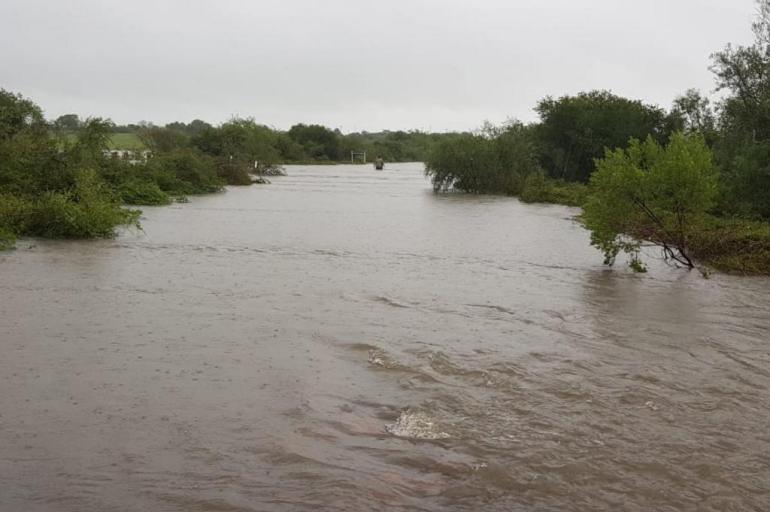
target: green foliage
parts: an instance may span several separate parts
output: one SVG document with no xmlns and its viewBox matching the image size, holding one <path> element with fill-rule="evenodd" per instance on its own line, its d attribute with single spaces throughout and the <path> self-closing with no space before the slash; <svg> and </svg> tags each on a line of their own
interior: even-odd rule
<svg viewBox="0 0 770 512">
<path fill-rule="evenodd" d="M 0 251 L 8 250 L 14 247 L 16 239 L 15 235 L 9 230 L 0 226 Z M 0 196 L 0 200 L 3 198 Z"/>
<path fill-rule="evenodd" d="M 535 109 L 540 116 L 541 122 L 537 127 L 537 134 L 541 150 L 540 155 L 542 165 L 551 177 L 572 181 L 586 182 L 594 169 L 594 159 L 602 157 L 605 149 L 625 147 L 630 138 L 644 139 L 649 135 L 659 141 L 665 140 L 667 123 L 665 113 L 659 108 L 617 96 L 606 91 L 592 91 L 574 96 L 564 96 L 558 99 L 548 97 L 540 101 Z"/>
<path fill-rule="evenodd" d="M 151 176 L 161 190 L 172 195 L 182 195 L 212 193 L 220 191 L 224 184 L 217 174 L 217 168 L 214 160 L 191 148 L 185 148 L 158 155 L 148 160 L 145 166 L 147 175 Z"/>
<path fill-rule="evenodd" d="M 132 178 L 120 184 L 117 191 L 122 202 L 128 205 L 145 205 L 150 206 L 171 204 L 171 199 L 168 194 L 161 190 L 156 182 L 149 180 L 144 180 L 136 178 Z"/>
<path fill-rule="evenodd" d="M 188 136 L 181 132 L 166 128 L 149 125 L 142 128 L 137 132 L 137 136 L 144 146 L 154 153 L 163 153 L 172 151 L 187 146 L 188 142 Z"/>
<path fill-rule="evenodd" d="M 54 128 L 66 132 L 70 132 L 74 133 L 80 129 L 82 125 L 80 118 L 77 114 L 64 114 L 66 115 L 59 116 L 53 123 Z"/>
<path fill-rule="evenodd" d="M 256 160 L 274 163 L 280 160 L 280 154 L 276 148 L 278 139 L 277 133 L 268 127 L 256 123 L 250 119 L 241 119 L 235 118 L 217 128 L 212 127 L 204 129 L 192 139 L 192 144 L 206 154 L 232 161 L 247 164 Z"/>
<path fill-rule="evenodd" d="M 276 142 L 276 148 L 280 154 L 283 161 L 290 162 L 298 162 L 304 160 L 306 157 L 303 146 L 294 140 L 285 133 L 279 133 Z M 357 150 L 356 146 L 351 149 Z"/>
<path fill-rule="evenodd" d="M 647 273 L 647 268 L 644 264 L 639 258 L 637 253 L 632 255 L 632 258 L 628 261 L 629 266 L 634 272 L 639 273 Z"/>
<path fill-rule="evenodd" d="M 675 99 L 669 116 L 669 122 L 676 131 L 682 131 L 686 133 L 699 133 L 703 135 L 707 142 L 713 143 L 717 135 L 716 121 L 714 112 L 711 108 L 709 99 L 705 97 L 696 89 L 689 89 L 682 95 Z"/>
<path fill-rule="evenodd" d="M 562 204 L 570 206 L 582 206 L 586 200 L 588 191 L 587 186 L 581 183 L 568 182 L 547 177 L 543 172 L 529 174 L 525 180 L 521 191 L 519 197 L 522 201 L 530 203 L 547 203 Z"/>
<path fill-rule="evenodd" d="M 104 162 L 102 151 L 106 146 L 111 124 L 99 119 L 90 119 L 80 126 L 76 136 L 68 141 L 59 141 L 50 135 L 38 107 L 19 96 L 0 90 L 0 228 L 3 232 L 3 245 L 8 245 L 11 237 L 27 235 L 50 237 L 110 237 L 119 224 L 137 224 L 138 213 L 121 208 L 113 191 L 97 170 Z"/>
<path fill-rule="evenodd" d="M 312 125 L 298 124 L 291 127 L 287 134 L 293 141 L 301 145 L 308 156 L 314 159 L 327 160 L 333 161 L 341 158 L 339 134 L 321 125 Z"/>
<path fill-rule="evenodd" d="M 496 164 L 492 141 L 480 135 L 464 134 L 453 139 L 445 141 L 434 147 L 425 162 L 426 175 L 430 176 L 435 191 L 455 189 L 467 192 L 476 193 L 493 192 L 492 184 L 494 176 L 498 169 Z"/>
<path fill-rule="evenodd" d="M 108 142 L 109 149 L 118 149 L 138 151 L 147 149 L 139 137 L 136 133 L 116 133 L 112 132 Z"/>
<path fill-rule="evenodd" d="M 583 221 L 591 233 L 591 242 L 605 253 L 605 263 L 612 264 L 620 250 L 631 252 L 633 261 L 643 240 L 661 246 L 665 257 L 689 267 L 694 265 L 690 255 L 689 242 L 695 227 L 713 205 L 718 192 L 718 176 L 712 161 L 712 154 L 700 135 L 674 134 L 665 149 L 649 136 L 644 143 L 633 139 L 627 149 L 608 150 L 603 159 L 597 161 L 597 170 L 591 178 L 589 196 L 584 207 Z"/>
<path fill-rule="evenodd" d="M 770 224 L 738 218 L 719 218 L 711 216 L 706 216 L 699 223 L 690 238 L 691 251 L 695 257 L 711 266 L 720 270 L 745 274 L 770 274 Z"/>
<path fill-rule="evenodd" d="M 0 140 L 8 140 L 23 132 L 28 132 L 45 133 L 47 127 L 40 108 L 31 101 L 20 96 L 0 88 Z"/>
<path fill-rule="evenodd" d="M 175 122 L 167 124 L 165 128 L 179 132 L 189 136 L 194 136 L 202 132 L 207 129 L 213 127 L 209 124 L 199 119 L 196 119 L 187 124 L 180 122 Z"/>
<path fill-rule="evenodd" d="M 770 67 L 770 46 L 764 39 L 757 39 L 753 45 L 734 47 L 729 45 L 723 50 L 712 55 L 713 63 L 710 69 L 715 73 L 718 90 L 729 90 L 734 95 L 727 98 L 722 107 L 722 123 L 729 131 L 747 134 L 758 140 L 767 140 L 770 136 L 770 79 L 767 72 Z"/>
<path fill-rule="evenodd" d="M 251 169 L 247 164 L 221 159 L 217 165 L 217 175 L 229 185 L 240 186 L 247 186 L 252 184 L 252 178 L 250 174 Z"/>
<path fill-rule="evenodd" d="M 770 194 L 767 189 L 770 184 L 770 168 L 767 163 L 770 149 L 770 0 L 760 0 L 758 4 L 758 15 L 753 27 L 755 39 L 752 45 L 735 47 L 731 45 L 713 55 L 711 69 L 715 74 L 718 90 L 729 92 L 719 108 L 719 131 L 714 144 L 718 161 L 723 170 L 724 193 L 720 202 L 720 212 L 727 214 L 760 217 L 770 220 Z"/>
<path fill-rule="evenodd" d="M 98 165 L 104 158 L 104 151 L 108 146 L 110 138 L 110 132 L 112 125 L 110 121 L 99 118 L 91 118 L 86 120 L 79 132 L 77 133 L 74 144 L 70 145 L 66 150 L 67 154 L 67 159 L 70 165 L 77 168 L 82 167 L 93 167 Z"/>
<path fill-rule="evenodd" d="M 723 190 L 723 195 L 720 202 L 720 210 L 746 217 L 757 217 L 770 219 L 770 141 L 746 144 L 736 149 L 735 154 L 730 164 L 722 174 Z"/>
<path fill-rule="evenodd" d="M 63 180 L 70 184 L 62 160 L 59 156 L 55 141 L 49 136 L 47 126 L 38 107 L 28 100 L 4 90 L 0 90 L 0 193 L 21 193 L 30 190 L 40 191 L 45 190 L 51 186 L 50 180 L 56 182 Z"/>
<path fill-rule="evenodd" d="M 519 122 L 513 122 L 500 128 L 487 125 L 482 134 L 461 134 L 454 137 L 445 139 L 433 146 L 425 162 L 426 175 L 430 176 L 435 191 L 454 189 L 474 193 L 493 193 L 513 195 L 521 193 L 526 177 L 539 172 L 535 147 L 531 139 L 531 131 Z"/>
<path fill-rule="evenodd" d="M 144 149 L 148 147 L 156 153 L 191 146 L 217 159 L 221 176 L 230 184 L 251 184 L 249 173 L 253 168 L 255 159 L 261 164 L 272 165 L 279 163 L 316 163 L 349 162 L 351 151 L 366 152 L 370 161 L 378 155 L 388 162 L 423 161 L 429 150 L 437 141 L 452 137 L 454 134 L 434 134 L 417 131 L 387 131 L 372 133 L 365 132 L 346 134 L 318 125 L 295 125 L 286 133 L 256 123 L 253 119 L 235 119 L 216 127 L 197 119 L 188 124 L 180 122 L 169 123 L 163 128 L 151 125 L 135 125 L 113 126 L 110 147 L 117 149 Z M 74 138 L 74 132 L 67 135 Z"/>
<path fill-rule="evenodd" d="M 75 187 L 69 192 L 46 192 L 40 195 L 23 197 L 17 196 L 0 196 L 0 226 L 17 235 L 38 236 L 50 238 L 100 238 L 113 236 L 117 225 L 138 225 L 139 212 L 122 209 L 94 170 L 82 170 L 75 173 Z"/>
<path fill-rule="evenodd" d="M 15 236 L 24 234 L 28 231 L 27 226 L 31 223 L 32 203 L 31 199 L 9 194 L 0 194 L 0 227 Z"/>
</svg>

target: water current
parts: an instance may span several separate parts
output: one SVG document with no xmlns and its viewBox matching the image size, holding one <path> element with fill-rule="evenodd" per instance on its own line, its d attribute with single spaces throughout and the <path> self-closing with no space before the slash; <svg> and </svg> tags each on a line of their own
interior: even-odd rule
<svg viewBox="0 0 770 512">
<path fill-rule="evenodd" d="M 236 188 L 168 207 L 143 208 L 142 230 L 128 230 L 112 241 L 21 241 L 15 251 L 0 254 L 0 511 L 303 511 L 307 510 L 704 511 L 770 511 L 770 280 L 715 274 L 709 279 L 659 262 L 648 248 L 649 273 L 638 276 L 622 266 L 607 270 L 569 207 L 524 204 L 501 196 L 434 195 L 418 164 L 390 164 L 381 173 L 368 166 L 292 166 L 269 185 Z"/>
</svg>

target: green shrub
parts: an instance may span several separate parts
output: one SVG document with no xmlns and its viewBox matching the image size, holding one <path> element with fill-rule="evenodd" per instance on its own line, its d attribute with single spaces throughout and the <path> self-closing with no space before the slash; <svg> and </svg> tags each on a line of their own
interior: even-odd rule
<svg viewBox="0 0 770 512">
<path fill-rule="evenodd" d="M 442 140 L 432 148 L 425 163 L 426 175 L 430 176 L 435 191 L 454 189 L 466 192 L 477 193 L 516 195 L 521 192 L 525 177 L 539 171 L 536 152 L 529 129 L 520 123 L 513 122 L 503 127 L 488 125 L 484 127 L 481 134 L 464 134 Z"/>
<path fill-rule="evenodd" d="M 148 180 L 133 178 L 121 184 L 118 188 L 118 193 L 122 202 L 129 205 L 163 205 L 170 204 L 171 200 L 168 194 L 162 191 L 156 182 Z"/>
<path fill-rule="evenodd" d="M 0 224 L 7 231 L 17 235 L 39 236 L 49 238 L 99 238 L 110 237 L 115 234 L 115 227 L 122 225 L 138 225 L 139 212 L 122 208 L 111 192 L 93 170 L 81 170 L 76 173 L 74 190 L 66 192 L 48 192 L 35 196 L 0 196 Z"/>
<path fill-rule="evenodd" d="M 580 183 L 568 182 L 561 180 L 557 180 L 547 177 L 543 172 L 534 173 L 526 177 L 519 197 L 522 201 L 530 203 L 549 203 L 562 204 L 570 206 L 582 206 L 586 199 L 588 192 L 588 188 L 584 185 Z"/>
<path fill-rule="evenodd" d="M 218 164 L 217 171 L 218 176 L 225 181 L 228 185 L 243 186 L 252 185 L 252 179 L 247 166 L 237 164 L 228 162 Z"/>
<path fill-rule="evenodd" d="M 11 231 L 4 228 L 0 226 L 0 251 L 7 250 L 13 248 L 15 243 L 16 237 Z"/>
<path fill-rule="evenodd" d="M 694 267 L 690 242 L 708 210 L 714 205 L 718 190 L 718 176 L 712 160 L 712 154 L 701 135 L 673 134 L 667 146 L 663 147 L 650 137 L 644 142 L 632 140 L 627 150 L 619 149 L 606 152 L 605 158 L 596 162 L 597 170 L 590 178 L 590 195 L 585 203 L 583 218 L 585 225 L 591 232 L 591 243 L 605 253 L 605 263 L 611 264 L 622 249 L 635 257 L 642 242 L 648 242 L 662 247 L 665 258 L 688 267 Z"/>
<path fill-rule="evenodd" d="M 748 274 L 770 274 L 770 223 L 736 218 L 720 218 L 707 216 L 700 222 L 690 235 L 689 240 L 690 248 L 695 258 L 702 262 L 720 270 Z"/>
<path fill-rule="evenodd" d="M 16 235 L 25 234 L 32 215 L 33 205 L 30 200 L 26 200 L 20 197 L 8 194 L 0 195 L 0 225 L 6 231 Z"/>
<path fill-rule="evenodd" d="M 182 195 L 210 193 L 220 191 L 225 183 L 217 174 L 216 165 L 212 158 L 202 154 L 198 151 L 186 148 L 176 150 L 154 157 L 145 164 L 147 168 L 146 172 L 152 177 L 161 190 L 171 195 Z"/>
</svg>

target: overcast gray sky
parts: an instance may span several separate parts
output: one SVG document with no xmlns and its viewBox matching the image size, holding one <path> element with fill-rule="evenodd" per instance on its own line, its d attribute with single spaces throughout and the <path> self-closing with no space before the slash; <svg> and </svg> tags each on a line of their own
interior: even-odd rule
<svg viewBox="0 0 770 512">
<path fill-rule="evenodd" d="M 0 0 L 0 86 L 36 100 L 50 118 L 69 112 L 108 117 L 119 123 L 147 120 L 159 123 L 200 118 L 216 124 L 238 114 L 283 129 L 297 122 L 318 123 L 348 131 L 390 129 L 459 130 L 477 128 L 484 119 L 498 122 L 512 116 L 526 121 L 537 119 L 532 108 L 541 97 L 601 88 L 667 107 L 676 95 L 691 87 L 713 91 L 708 55 L 728 43 L 749 43 L 754 0 L 218 0 Z"/>
</svg>

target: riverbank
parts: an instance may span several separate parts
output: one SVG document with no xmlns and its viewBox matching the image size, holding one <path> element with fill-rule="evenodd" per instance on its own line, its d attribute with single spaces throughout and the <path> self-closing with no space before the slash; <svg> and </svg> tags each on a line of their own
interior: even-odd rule
<svg viewBox="0 0 770 512">
<path fill-rule="evenodd" d="M 687 245 L 691 254 L 699 263 L 715 270 L 727 273 L 747 275 L 770 275 L 770 223 L 767 222 L 736 217 L 726 218 L 713 215 L 706 215 L 696 223 L 688 234 Z M 526 203 L 547 203 L 578 207 L 582 207 L 588 199 L 591 190 L 586 185 L 555 180 L 541 175 L 527 181 L 517 198 Z"/>
<path fill-rule="evenodd" d="M 731 183 L 715 164 L 713 152 L 698 134 L 673 133 L 665 145 L 649 137 L 643 142 L 632 138 L 629 143 L 632 149 L 606 152 L 604 158 L 594 158 L 593 163 L 600 171 L 589 173 L 585 181 L 558 179 L 566 174 L 545 171 L 541 163 L 549 154 L 535 143 L 536 128 L 515 123 L 491 131 L 483 135 L 474 134 L 443 142 L 435 147 L 425 164 L 425 174 L 430 177 L 436 192 L 452 190 L 474 194 L 508 195 L 530 203 L 553 203 L 584 208 L 581 224 L 592 233 L 590 243 L 603 252 L 605 265 L 613 265 L 618 254 L 627 253 L 631 267 L 642 273 L 646 266 L 639 260 L 640 248 L 647 245 L 658 245 L 669 262 L 692 268 L 702 264 L 704 276 L 710 269 L 747 275 L 770 275 L 770 222 L 762 220 L 735 202 Z"/>
</svg>

